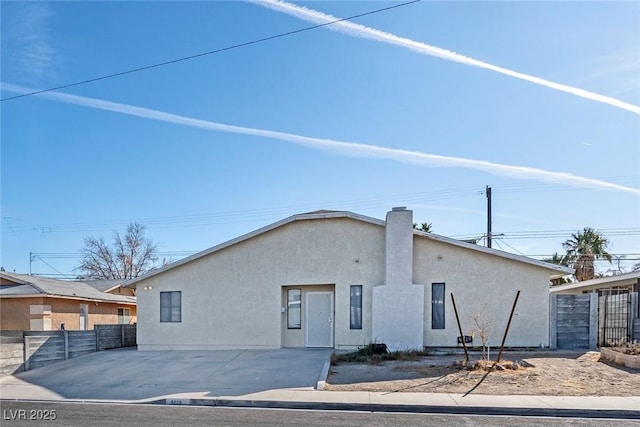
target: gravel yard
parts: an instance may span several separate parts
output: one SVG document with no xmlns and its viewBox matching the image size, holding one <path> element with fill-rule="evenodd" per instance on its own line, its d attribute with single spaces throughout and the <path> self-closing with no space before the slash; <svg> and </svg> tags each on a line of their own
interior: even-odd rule
<svg viewBox="0 0 640 427">
<path fill-rule="evenodd" d="M 488 374 L 481 370 L 470 371 L 453 365 L 463 359 L 462 355 L 448 356 L 427 356 L 415 361 L 389 361 L 376 364 L 352 363 L 340 363 L 331 367 L 326 390 L 354 391 L 402 392 L 455 393 L 468 393 L 496 395 L 543 395 L 566 396 L 640 396 L 640 370 L 633 370 L 599 361 L 600 352 L 541 352 L 505 353 L 501 360 L 512 361 L 525 361 L 524 366 L 516 370 L 496 370 Z M 479 356 L 472 356 L 470 360 L 478 360 Z"/>
</svg>

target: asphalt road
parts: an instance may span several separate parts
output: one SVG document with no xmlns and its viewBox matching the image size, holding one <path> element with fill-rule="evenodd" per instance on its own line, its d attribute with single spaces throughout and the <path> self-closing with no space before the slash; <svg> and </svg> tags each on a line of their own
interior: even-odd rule
<svg viewBox="0 0 640 427">
<path fill-rule="evenodd" d="M 627 420 L 568 418 L 492 416 L 434 414 L 390 413 L 256 409 L 211 407 L 101 404 L 54 402 L 33 402 L 1 401 L 1 414 L 0 423 L 3 427 L 14 426 L 151 426 L 303 426 L 385 426 L 393 427 L 414 426 L 506 426 L 510 427 L 539 426 L 577 426 L 610 427 L 631 426 L 640 427 L 640 421 Z"/>
</svg>

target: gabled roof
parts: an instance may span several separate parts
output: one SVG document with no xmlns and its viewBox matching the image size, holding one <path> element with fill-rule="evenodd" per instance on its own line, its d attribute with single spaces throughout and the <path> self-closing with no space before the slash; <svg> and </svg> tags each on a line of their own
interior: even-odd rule
<svg viewBox="0 0 640 427">
<path fill-rule="evenodd" d="M 640 270 L 633 272 L 622 274 L 591 279 L 584 281 L 564 284 L 552 287 L 550 290 L 551 293 L 557 293 L 570 290 L 592 290 L 614 286 L 619 286 L 636 283 L 640 280 Z"/>
<path fill-rule="evenodd" d="M 100 291 L 101 292 L 108 292 L 121 286 L 121 284 L 126 281 L 123 279 L 91 279 L 89 280 L 83 280 L 82 282 L 87 284 Z"/>
<path fill-rule="evenodd" d="M 545 262 L 524 256 L 485 247 L 472 243 L 443 236 L 432 233 L 426 233 L 418 230 L 414 230 L 414 235 L 420 235 L 428 238 L 432 240 L 438 241 L 460 247 L 473 250 L 487 254 L 497 256 L 502 258 L 525 263 L 550 270 L 556 272 L 550 276 L 553 278 L 565 276 L 574 273 L 574 269 L 556 264 Z"/>
<path fill-rule="evenodd" d="M 45 296 L 89 300 L 97 302 L 110 302 L 126 304 L 136 304 L 135 297 L 115 295 L 102 292 L 95 288 L 83 282 L 71 281 L 66 281 L 36 276 L 5 272 L 3 271 L 0 275 L 4 281 L 9 281 L 15 283 L 15 285 L 4 285 L 0 286 L 0 297 L 31 297 L 36 296 L 40 297 Z"/>
<path fill-rule="evenodd" d="M 297 214 L 235 238 L 172 263 L 126 282 L 122 287 L 132 287 L 138 282 L 211 254 L 288 224 L 298 221 L 338 218 L 347 218 L 380 226 L 385 227 L 386 221 L 347 211 L 318 210 L 310 213 Z M 530 258 L 480 246 L 431 233 L 414 230 L 413 234 L 423 237 L 467 249 L 491 255 L 540 267 L 554 272 L 550 277 L 560 277 L 574 273 L 573 269 L 537 260 Z"/>
</svg>

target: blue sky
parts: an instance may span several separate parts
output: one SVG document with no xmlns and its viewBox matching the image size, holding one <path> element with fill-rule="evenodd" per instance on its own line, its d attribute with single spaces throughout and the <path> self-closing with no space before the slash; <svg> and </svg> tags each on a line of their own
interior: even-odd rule
<svg viewBox="0 0 640 427">
<path fill-rule="evenodd" d="M 175 259 L 188 252 L 199 251 L 288 216 L 318 209 L 349 210 L 381 219 L 393 205 L 413 209 L 415 222 L 431 222 L 435 233 L 456 237 L 480 237 L 486 230 L 484 185 L 493 188 L 493 233 L 501 234 L 493 248 L 530 255 L 553 254 L 570 233 L 588 226 L 600 229 L 611 242 L 610 252 L 640 259 L 640 2 L 421 2 L 354 19 L 357 27 L 338 24 L 140 72 L 1 103 L 2 171 L 2 266 L 9 271 L 29 272 L 29 253 L 35 253 L 31 271 L 41 274 L 72 274 L 85 235 L 110 237 L 113 230 L 123 230 L 130 221 L 144 222 L 166 258 Z M 260 39 L 322 22 L 322 14 L 342 18 L 397 4 L 392 2 L 314 2 L 262 5 L 249 2 L 1 2 L 2 98 L 76 82 Z"/>
</svg>

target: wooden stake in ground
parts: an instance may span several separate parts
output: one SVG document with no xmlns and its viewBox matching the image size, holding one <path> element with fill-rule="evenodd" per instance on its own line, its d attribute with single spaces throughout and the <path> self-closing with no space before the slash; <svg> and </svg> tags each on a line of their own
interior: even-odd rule
<svg viewBox="0 0 640 427">
<path fill-rule="evenodd" d="M 465 341 L 465 338 L 462 329 L 457 310 L 453 293 L 450 293 L 451 297 L 455 315 L 460 335 L 460 339 L 461 339 L 465 354 L 465 367 L 469 360 L 469 356 Z"/>
<path fill-rule="evenodd" d="M 502 341 L 498 355 L 496 359 L 496 361 L 492 367 L 491 369 L 492 371 L 499 362 L 503 351 L 507 336 L 510 326 L 515 310 L 518 300 L 520 294 L 520 290 L 518 290 L 514 301 L 510 315 L 508 321 Z"/>
</svg>

